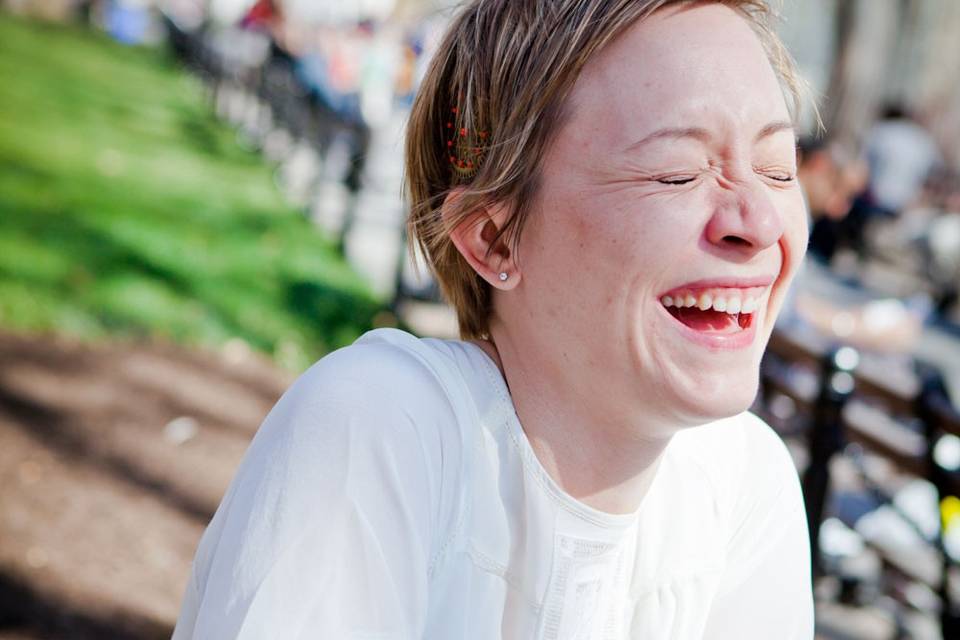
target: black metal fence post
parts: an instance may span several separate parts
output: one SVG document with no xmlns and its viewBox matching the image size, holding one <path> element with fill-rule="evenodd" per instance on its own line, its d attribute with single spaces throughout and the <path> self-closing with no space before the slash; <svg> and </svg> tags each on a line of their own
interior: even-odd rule
<svg viewBox="0 0 960 640">
<path fill-rule="evenodd" d="M 830 479 L 829 465 L 833 455 L 843 447 L 845 440 L 842 423 L 842 410 L 854 387 L 854 380 L 850 370 L 856 366 L 857 354 L 848 346 L 829 351 L 821 365 L 820 387 L 808 440 L 809 462 L 803 474 L 802 483 L 809 529 L 812 569 L 814 577 L 821 575 L 821 560 L 818 541 Z"/>
<path fill-rule="evenodd" d="M 942 434 L 938 418 L 936 406 L 949 406 L 950 401 L 941 372 L 934 367 L 918 363 L 916 369 L 921 385 L 920 393 L 917 397 L 916 414 L 923 423 L 926 442 L 926 463 L 928 479 L 936 488 L 938 497 L 938 510 L 944 498 L 953 493 L 948 472 L 935 460 L 934 451 L 938 440 Z M 960 638 L 960 603 L 954 602 L 951 596 L 950 585 L 950 573 L 951 559 L 944 546 L 943 538 L 945 523 L 941 515 L 940 524 L 934 543 L 941 556 L 941 578 L 938 593 L 942 602 L 941 617 L 941 629 L 943 638 Z"/>
</svg>

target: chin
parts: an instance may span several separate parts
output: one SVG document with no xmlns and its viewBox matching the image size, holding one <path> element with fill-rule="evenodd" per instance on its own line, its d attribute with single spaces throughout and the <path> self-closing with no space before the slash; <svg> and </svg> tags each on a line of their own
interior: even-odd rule
<svg viewBox="0 0 960 640">
<path fill-rule="evenodd" d="M 694 385 L 684 385 L 682 396 L 675 406 L 683 408 L 680 412 L 681 422 L 688 426 L 695 426 L 737 415 L 746 411 L 752 406 L 757 393 L 759 381 L 759 369 L 752 366 L 749 372 L 740 372 L 736 375 L 696 376 Z"/>
<path fill-rule="evenodd" d="M 700 425 L 740 414 L 750 408 L 758 390 L 760 364 L 765 344 L 769 336 L 769 326 L 763 313 L 755 316 L 742 334 L 728 330 L 713 333 L 686 326 L 664 307 L 643 325 L 655 327 L 653 332 L 638 332 L 634 339 L 641 348 L 634 357 L 639 371 L 644 372 L 647 380 L 655 381 L 653 388 L 643 396 L 658 409 L 665 425 L 684 427 Z"/>
</svg>

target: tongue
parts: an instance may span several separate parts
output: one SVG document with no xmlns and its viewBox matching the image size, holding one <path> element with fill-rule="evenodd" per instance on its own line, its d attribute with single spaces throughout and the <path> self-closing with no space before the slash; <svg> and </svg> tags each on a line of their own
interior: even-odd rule
<svg viewBox="0 0 960 640">
<path fill-rule="evenodd" d="M 737 331 L 741 329 L 737 316 L 723 312 L 716 311 L 712 309 L 702 311 L 695 307 L 686 307 L 679 309 L 675 307 L 670 307 L 669 312 L 690 328 L 700 331 L 707 331 L 728 333 Z"/>
</svg>

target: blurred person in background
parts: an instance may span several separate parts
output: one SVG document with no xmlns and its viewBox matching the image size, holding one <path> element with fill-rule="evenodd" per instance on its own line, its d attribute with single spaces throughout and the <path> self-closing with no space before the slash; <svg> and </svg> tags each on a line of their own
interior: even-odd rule
<svg viewBox="0 0 960 640">
<path fill-rule="evenodd" d="M 932 135 L 899 104 L 891 103 L 885 107 L 881 117 L 867 133 L 865 141 L 865 152 L 869 167 L 868 201 L 877 215 L 896 215 L 915 202 L 926 180 L 943 161 Z"/>
<path fill-rule="evenodd" d="M 416 75 L 418 60 L 423 53 L 422 44 L 414 34 L 408 34 L 403 42 L 401 58 L 396 76 L 394 90 L 397 106 L 408 110 L 412 105 L 415 94 L 417 80 Z"/>
<path fill-rule="evenodd" d="M 811 236 L 808 248 L 809 254 L 827 262 L 831 260 L 842 238 L 844 220 L 850 212 L 855 199 L 867 186 L 869 171 L 865 162 L 858 157 L 845 151 L 839 144 L 818 137 L 805 137 L 800 140 L 798 175 L 803 191 L 810 219 Z"/>
<path fill-rule="evenodd" d="M 921 196 L 896 219 L 881 229 L 882 233 L 875 234 L 874 242 L 885 243 L 884 249 L 892 248 L 911 253 L 920 265 L 922 275 L 932 286 L 937 314 L 947 319 L 957 302 L 958 286 L 960 282 L 960 175 L 944 167 L 939 167 L 927 180 Z"/>
<path fill-rule="evenodd" d="M 858 304 L 850 304 L 824 294 L 820 290 L 823 283 L 832 279 L 828 268 L 839 248 L 857 246 L 862 227 L 851 219 L 858 196 L 868 187 L 869 169 L 865 160 L 838 143 L 821 137 L 800 138 L 798 176 L 802 187 L 810 225 L 808 256 L 798 273 L 780 316 L 780 326 L 790 330 L 802 325 L 812 326 L 824 334 L 865 349 L 903 352 L 912 347 L 930 310 L 922 295 L 907 301 L 889 298 Z"/>
<path fill-rule="evenodd" d="M 869 179 L 865 190 L 854 202 L 852 208 L 839 227 L 839 233 L 844 244 L 855 250 L 860 258 L 865 257 L 867 227 L 876 220 L 889 220 L 900 216 L 907 208 L 918 204 L 926 182 L 944 161 L 931 134 L 898 103 L 890 103 L 884 107 L 880 118 L 867 132 L 864 142 L 864 153 L 869 169 Z"/>
<path fill-rule="evenodd" d="M 257 0 L 245 13 L 241 19 L 238 26 L 243 29 L 257 30 L 270 33 L 276 25 L 283 20 L 282 7 L 274 0 Z"/>
<path fill-rule="evenodd" d="M 324 358 L 300 378 L 266 417 L 198 548 L 174 638 L 510 638 L 811 639 L 814 633 L 809 541 L 799 480 L 786 446 L 766 424 L 747 411 L 757 390 L 760 359 L 806 244 L 807 224 L 796 169 L 793 119 L 799 104 L 797 76 L 761 1 L 693 2 L 661 0 L 473 0 L 455 16 L 418 92 L 407 131 L 406 172 L 412 209 L 409 227 L 458 314 L 461 340 L 422 339 L 396 329 L 377 329 Z"/>
</svg>

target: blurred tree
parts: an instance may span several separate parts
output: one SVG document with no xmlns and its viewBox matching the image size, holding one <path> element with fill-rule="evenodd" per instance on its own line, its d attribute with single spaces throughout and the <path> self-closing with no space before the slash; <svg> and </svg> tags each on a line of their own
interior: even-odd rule
<svg viewBox="0 0 960 640">
<path fill-rule="evenodd" d="M 960 36 L 960 3 L 953 0 L 914 0 L 918 7 L 918 25 L 914 56 L 913 91 L 917 101 L 917 111 L 923 122 L 930 128 L 941 143 L 943 153 L 955 169 L 960 170 Z"/>
<path fill-rule="evenodd" d="M 898 37 L 898 24 L 903 3 L 899 0 L 836 0 L 834 7 L 834 58 L 823 109 L 824 120 L 831 137 L 846 143 L 856 145 L 873 120 L 881 102 L 885 97 L 885 87 Z"/>
<path fill-rule="evenodd" d="M 960 37 L 960 3 L 955 0 L 833 0 L 833 61 L 822 107 L 824 120 L 831 137 L 856 147 L 886 101 L 904 105 L 934 132 L 949 160 L 960 169 Z"/>
</svg>

